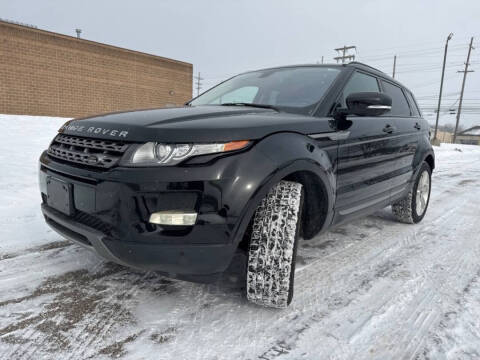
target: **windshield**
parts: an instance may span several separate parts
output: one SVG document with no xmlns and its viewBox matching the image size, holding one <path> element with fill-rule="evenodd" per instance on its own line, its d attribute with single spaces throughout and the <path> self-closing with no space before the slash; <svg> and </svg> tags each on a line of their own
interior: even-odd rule
<svg viewBox="0 0 480 360">
<path fill-rule="evenodd" d="M 331 67 L 307 66 L 306 67 L 284 68 L 270 69 L 242 74 L 232 78 L 207 91 L 189 103 L 191 105 L 232 105 L 237 103 L 269 105 L 278 108 L 288 108 L 302 112 L 306 112 L 322 98 L 339 73 L 341 69 Z"/>
</svg>

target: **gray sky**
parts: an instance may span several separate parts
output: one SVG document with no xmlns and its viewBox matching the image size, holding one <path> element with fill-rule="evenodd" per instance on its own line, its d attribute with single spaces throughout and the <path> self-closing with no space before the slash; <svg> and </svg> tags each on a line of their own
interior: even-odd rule
<svg viewBox="0 0 480 360">
<path fill-rule="evenodd" d="M 462 77 L 456 70 L 462 70 L 467 53 L 470 37 L 474 36 L 478 49 L 472 51 L 471 66 L 476 72 L 468 74 L 465 95 L 465 108 L 475 108 L 461 120 L 465 125 L 480 124 L 480 0 L 405 0 L 401 1 L 373 0 L 354 1 L 350 0 L 330 2 L 310 0 L 287 1 L 283 0 L 209 0 L 197 1 L 167 0 L 107 1 L 17 0 L 0 2 L 0 18 L 30 23 L 43 29 L 73 35 L 77 26 L 83 30 L 82 37 L 96 41 L 190 62 L 194 65 L 194 73 L 200 71 L 204 80 L 204 89 L 236 73 L 263 67 L 301 63 L 316 63 L 323 55 L 326 62 L 332 62 L 335 55 L 334 48 L 346 45 L 357 45 L 357 59 L 391 74 L 394 54 L 397 54 L 397 78 L 414 92 L 424 109 L 433 108 L 437 98 L 445 38 L 451 31 L 455 34 L 449 46 L 443 104 L 447 107 L 455 103 L 459 96 Z M 443 122 L 453 122 L 454 116 L 443 116 Z"/>
</svg>

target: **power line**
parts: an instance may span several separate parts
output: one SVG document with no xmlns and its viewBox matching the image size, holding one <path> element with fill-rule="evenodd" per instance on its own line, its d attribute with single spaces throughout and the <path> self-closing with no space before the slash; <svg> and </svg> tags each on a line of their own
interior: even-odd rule
<svg viewBox="0 0 480 360">
<path fill-rule="evenodd" d="M 407 56 L 437 53 L 441 53 L 442 49 L 441 45 L 437 47 L 428 48 L 416 49 L 402 51 L 398 51 L 394 52 L 398 55 Z M 370 56 L 362 57 L 362 59 L 371 59 L 383 57 L 390 57 L 395 53 L 390 53 L 386 52 L 386 53 Z M 467 45 L 469 44 L 456 44 L 458 45 L 453 45 L 451 46 L 452 50 L 456 51 L 464 49 L 469 46 Z"/>
<path fill-rule="evenodd" d="M 425 50 L 425 45 L 432 45 L 432 47 L 426 49 L 433 49 L 438 47 L 440 49 L 443 47 L 444 43 L 443 41 L 426 41 L 428 42 L 408 43 L 409 44 L 403 43 L 403 44 L 390 47 L 380 48 L 369 49 L 368 52 L 369 54 L 382 53 L 386 53 L 386 51 L 391 50 L 397 53 L 400 53 L 399 49 L 406 48 L 410 48 L 405 51 Z M 467 47 L 468 45 L 469 38 L 459 40 L 457 44 L 452 46 L 462 46 Z M 418 46 L 421 49 L 413 49 Z"/>
<path fill-rule="evenodd" d="M 416 98 L 418 100 L 426 100 L 430 99 L 434 100 L 438 100 L 438 96 L 434 94 L 430 94 L 426 95 L 417 95 Z M 454 92 L 450 93 L 446 93 L 444 97 L 455 96 L 460 94 L 460 92 Z"/>
<path fill-rule="evenodd" d="M 425 103 L 436 103 L 438 100 L 438 98 L 433 98 L 431 99 L 416 99 L 420 102 Z M 466 99 L 464 97 L 463 101 L 475 101 L 480 103 L 480 98 L 476 98 Z M 460 99 L 458 98 L 448 98 L 442 97 L 442 101 L 444 99 L 448 101 Z"/>
<path fill-rule="evenodd" d="M 444 67 L 440 64 L 435 64 L 431 63 L 407 63 L 397 64 L 398 68 L 404 71 L 429 70 L 438 70 Z M 446 67 L 451 68 L 459 67 L 464 65 L 464 62 L 447 62 Z M 390 60 L 383 65 L 376 65 L 377 67 L 384 66 L 389 66 L 391 63 L 391 57 Z M 480 64 L 480 61 L 469 62 L 472 64 Z"/>
<path fill-rule="evenodd" d="M 416 88 L 422 88 L 428 86 L 432 86 L 430 85 L 437 84 L 438 82 L 438 80 L 434 80 L 434 81 L 423 82 L 416 85 L 412 85 L 409 87 Z M 451 75 L 445 78 L 445 80 L 449 80 L 454 78 L 459 76 L 457 75 L 459 74 L 453 74 L 455 75 Z"/>
</svg>

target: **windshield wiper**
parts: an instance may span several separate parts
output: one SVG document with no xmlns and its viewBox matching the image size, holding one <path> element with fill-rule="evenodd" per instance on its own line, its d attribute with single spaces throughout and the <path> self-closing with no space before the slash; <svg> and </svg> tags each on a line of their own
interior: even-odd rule
<svg viewBox="0 0 480 360">
<path fill-rule="evenodd" d="M 276 107 L 271 105 L 265 104 L 250 103 L 238 102 L 233 102 L 229 103 L 223 103 L 219 105 L 224 106 L 243 106 L 259 108 L 272 109 L 278 112 L 281 111 Z"/>
</svg>

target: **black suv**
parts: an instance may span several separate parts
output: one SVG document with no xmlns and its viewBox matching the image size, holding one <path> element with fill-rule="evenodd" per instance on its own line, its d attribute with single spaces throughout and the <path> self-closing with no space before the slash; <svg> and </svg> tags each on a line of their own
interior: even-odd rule
<svg viewBox="0 0 480 360">
<path fill-rule="evenodd" d="M 410 91 L 386 74 L 359 62 L 346 65 L 289 66 L 249 72 L 234 77 L 205 92 L 182 107 L 115 113 L 68 121 L 40 158 L 40 187 L 43 201 L 42 210 L 47 223 L 61 235 L 96 252 L 108 260 L 134 268 L 157 271 L 171 277 L 202 282 L 215 280 L 229 267 L 235 254 L 245 254 L 246 296 L 251 302 L 274 307 L 286 307 L 292 299 L 296 251 L 299 238 L 310 239 L 333 226 L 391 205 L 394 215 L 402 222 L 417 223 L 424 217 L 429 201 L 434 155 L 429 139 L 429 129 Z"/>
</svg>

